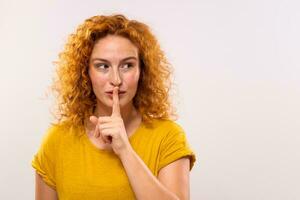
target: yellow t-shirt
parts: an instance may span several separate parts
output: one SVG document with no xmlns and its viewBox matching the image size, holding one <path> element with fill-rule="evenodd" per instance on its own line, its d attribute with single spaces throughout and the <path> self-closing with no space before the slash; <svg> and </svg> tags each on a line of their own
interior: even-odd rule
<svg viewBox="0 0 300 200">
<path fill-rule="evenodd" d="M 65 200 L 69 199 L 76 200 L 82 200 L 107 199 L 111 200 L 118 199 L 136 199 L 129 182 L 128 178 L 120 160 L 112 151 L 100 150 L 93 145 L 85 132 L 84 127 L 76 127 L 68 130 L 64 124 L 50 126 L 46 133 L 39 150 L 32 160 L 32 166 L 42 177 L 46 184 L 55 189 L 60 200 Z M 138 128 L 133 135 L 128 138 L 133 148 L 155 176 L 158 176 L 159 170 L 177 159 L 187 156 L 190 158 L 190 169 L 192 169 L 195 159 L 195 155 L 188 145 L 184 131 L 176 122 L 169 120 L 161 120 L 155 119 L 152 126 L 146 126 L 143 122 Z"/>
</svg>

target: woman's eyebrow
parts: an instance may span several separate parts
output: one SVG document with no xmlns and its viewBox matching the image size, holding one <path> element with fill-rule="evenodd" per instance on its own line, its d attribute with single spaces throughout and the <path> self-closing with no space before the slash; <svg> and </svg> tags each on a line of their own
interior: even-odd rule
<svg viewBox="0 0 300 200">
<path fill-rule="evenodd" d="M 105 62 L 110 63 L 110 61 L 106 59 L 102 58 L 101 58 L 95 57 L 97 58 L 94 58 L 91 60 L 92 62 L 96 60 L 102 61 Z M 127 60 L 132 59 L 138 60 L 137 57 L 133 56 L 129 56 L 129 57 L 124 58 L 120 61 L 123 62 Z"/>
</svg>

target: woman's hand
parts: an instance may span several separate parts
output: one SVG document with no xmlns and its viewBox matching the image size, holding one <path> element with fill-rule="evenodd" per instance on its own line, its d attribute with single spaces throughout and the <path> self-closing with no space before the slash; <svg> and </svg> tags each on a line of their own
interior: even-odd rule
<svg viewBox="0 0 300 200">
<path fill-rule="evenodd" d="M 91 115 L 90 120 L 96 127 L 94 132 L 94 136 L 99 139 L 105 142 L 106 145 L 110 145 L 114 152 L 118 155 L 120 155 L 121 151 L 126 149 L 126 148 L 130 146 L 130 145 L 123 120 L 121 116 L 120 109 L 118 91 L 119 87 L 115 87 L 113 91 L 113 96 L 112 115 L 110 116 L 101 117 L 97 118 L 96 116 L 92 116 Z"/>
</svg>

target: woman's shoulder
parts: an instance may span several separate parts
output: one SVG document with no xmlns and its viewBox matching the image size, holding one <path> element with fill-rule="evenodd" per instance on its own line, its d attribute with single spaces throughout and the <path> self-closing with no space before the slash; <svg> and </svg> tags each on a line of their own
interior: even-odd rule
<svg viewBox="0 0 300 200">
<path fill-rule="evenodd" d="M 151 135 L 155 135 L 157 138 L 161 138 L 161 139 L 173 137 L 179 134 L 185 134 L 185 132 L 181 125 L 175 121 L 168 119 L 153 119 L 151 123 L 148 128 L 148 129 L 151 134 Z"/>
<path fill-rule="evenodd" d="M 74 128 L 75 127 L 70 126 L 69 124 L 64 122 L 59 122 L 61 123 L 50 123 L 48 127 L 44 136 L 44 140 L 52 141 L 55 140 L 55 141 L 72 134 L 70 134 Z"/>
<path fill-rule="evenodd" d="M 181 125 L 177 122 L 170 119 L 154 119 L 152 125 L 153 123 L 154 128 L 159 129 L 173 131 L 178 131 L 182 132 L 184 131 Z"/>
</svg>

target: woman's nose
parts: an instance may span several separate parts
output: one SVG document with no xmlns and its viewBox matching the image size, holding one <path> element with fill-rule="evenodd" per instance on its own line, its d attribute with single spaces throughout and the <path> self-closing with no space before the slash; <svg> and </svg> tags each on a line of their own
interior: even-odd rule
<svg viewBox="0 0 300 200">
<path fill-rule="evenodd" d="M 119 86 L 122 82 L 120 75 L 118 70 L 112 70 L 111 76 L 110 79 L 111 83 L 115 86 Z"/>
</svg>

